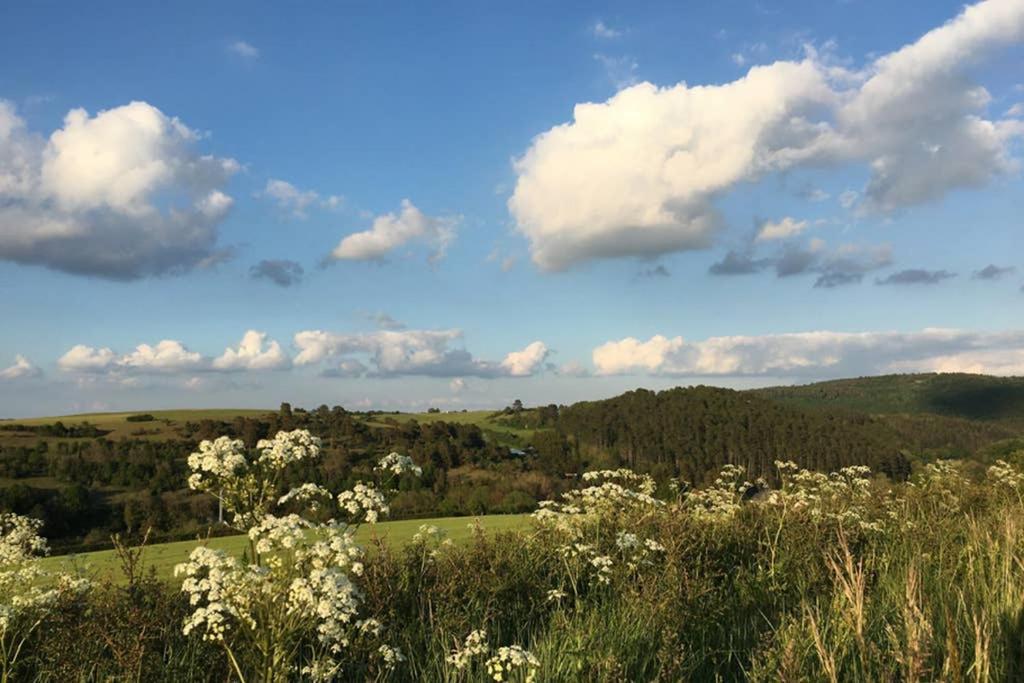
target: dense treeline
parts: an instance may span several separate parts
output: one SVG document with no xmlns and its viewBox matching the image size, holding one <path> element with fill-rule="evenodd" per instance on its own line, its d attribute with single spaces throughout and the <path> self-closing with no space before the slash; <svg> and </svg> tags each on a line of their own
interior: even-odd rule
<svg viewBox="0 0 1024 683">
<path fill-rule="evenodd" d="M 863 415 L 804 411 L 736 391 L 702 386 L 658 392 L 636 390 L 608 400 L 579 403 L 560 411 L 559 429 L 579 446 L 581 453 L 606 453 L 622 465 L 659 474 L 672 474 L 699 484 L 726 463 L 743 465 L 752 476 L 772 476 L 774 460 L 792 460 L 805 467 L 830 472 L 851 464 L 865 465 L 901 481 L 910 473 L 910 464 L 894 432 L 885 424 Z"/>
</svg>

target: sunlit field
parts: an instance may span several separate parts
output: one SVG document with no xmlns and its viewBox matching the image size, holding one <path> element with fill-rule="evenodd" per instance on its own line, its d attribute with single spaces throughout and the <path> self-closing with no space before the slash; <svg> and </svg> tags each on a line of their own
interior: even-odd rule
<svg viewBox="0 0 1024 683">
<path fill-rule="evenodd" d="M 381 542 L 398 551 L 410 541 L 422 525 L 434 525 L 456 543 L 464 543 L 473 536 L 472 529 L 477 525 L 488 533 L 492 533 L 525 528 L 529 519 L 528 515 L 490 515 L 482 518 L 462 517 L 439 518 L 416 520 L 386 521 L 373 526 L 360 528 L 355 537 L 358 542 L 372 550 Z M 53 572 L 80 572 L 88 576 L 116 581 L 122 580 L 119 558 L 115 550 L 105 550 L 86 553 L 64 555 L 45 558 L 40 563 L 45 570 Z M 186 560 L 191 550 L 197 546 L 197 540 L 145 545 L 141 558 L 147 570 L 152 569 L 158 578 L 168 581 L 172 579 L 174 566 Z M 208 538 L 200 542 L 212 548 L 240 558 L 248 545 L 246 536 L 233 535 Z"/>
</svg>

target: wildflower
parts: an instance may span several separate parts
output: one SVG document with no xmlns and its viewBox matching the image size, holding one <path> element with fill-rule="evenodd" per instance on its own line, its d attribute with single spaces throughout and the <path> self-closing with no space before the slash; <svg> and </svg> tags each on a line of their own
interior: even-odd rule
<svg viewBox="0 0 1024 683">
<path fill-rule="evenodd" d="M 516 671 L 525 670 L 524 680 L 529 683 L 534 680 L 540 664 L 536 657 L 519 645 L 513 645 L 499 648 L 496 654 L 486 661 L 485 667 L 487 672 L 495 682 L 508 681 Z"/>
<path fill-rule="evenodd" d="M 445 660 L 452 664 L 458 670 L 463 670 L 470 666 L 473 660 L 478 656 L 487 654 L 489 651 L 489 647 L 487 643 L 487 630 L 479 629 L 471 632 L 466 638 L 463 645 L 452 652 Z"/>
<path fill-rule="evenodd" d="M 396 476 L 400 476 L 406 473 L 411 473 L 417 476 L 422 476 L 422 468 L 416 465 L 410 457 L 402 455 L 396 452 L 392 452 L 381 459 L 375 469 L 382 472 Z"/>
</svg>

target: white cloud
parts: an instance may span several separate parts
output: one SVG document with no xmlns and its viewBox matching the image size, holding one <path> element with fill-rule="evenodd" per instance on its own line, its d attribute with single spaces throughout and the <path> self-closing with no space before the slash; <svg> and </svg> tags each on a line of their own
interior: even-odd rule
<svg viewBox="0 0 1024 683">
<path fill-rule="evenodd" d="M 249 329 L 243 336 L 237 347 L 229 347 L 217 358 L 211 358 L 186 347 L 181 341 L 166 339 L 152 345 L 144 343 L 138 345 L 129 353 L 122 355 L 107 347 L 96 348 L 81 344 L 73 346 L 57 362 L 58 367 L 64 372 L 83 374 L 103 374 L 122 382 L 137 382 L 136 375 L 222 372 L 270 370 L 289 368 L 292 361 L 277 341 L 267 339 L 266 333 Z"/>
<path fill-rule="evenodd" d="M 248 59 L 254 59 L 259 57 L 260 53 L 259 49 L 247 42 L 242 40 L 238 40 L 229 44 L 228 49 L 230 52 L 238 56 Z"/>
<path fill-rule="evenodd" d="M 113 367 L 116 361 L 116 354 L 109 348 L 96 348 L 80 344 L 72 347 L 58 360 L 58 366 L 61 370 L 77 372 L 104 372 Z"/>
<path fill-rule="evenodd" d="M 779 240 L 794 237 L 802 233 L 808 227 L 809 222 L 805 220 L 798 221 L 788 216 L 776 222 L 770 221 L 764 221 L 759 228 L 756 237 L 756 241 L 764 241 Z"/>
<path fill-rule="evenodd" d="M 308 219 L 308 210 L 313 207 L 318 207 L 333 210 L 339 209 L 344 203 L 344 197 L 337 195 L 332 195 L 322 198 L 317 192 L 310 190 L 301 190 L 291 183 L 280 179 L 268 179 L 262 195 L 274 201 L 281 210 L 287 212 L 300 219 Z"/>
<path fill-rule="evenodd" d="M 403 245 L 414 242 L 424 242 L 432 247 L 431 262 L 436 262 L 444 257 L 447 247 L 454 239 L 461 217 L 457 216 L 432 217 L 425 214 L 407 199 L 403 199 L 400 214 L 388 213 L 375 218 L 370 229 L 345 236 L 331 253 L 331 258 L 335 260 L 381 261 L 393 250 Z"/>
<path fill-rule="evenodd" d="M 601 375 L 641 373 L 672 376 L 759 376 L 816 378 L 851 376 L 915 370 L 935 370 L 959 367 L 996 374 L 1011 374 L 1022 355 L 1024 331 L 997 332 L 993 333 L 930 328 L 915 332 L 868 332 L 854 333 L 822 331 L 754 336 L 714 337 L 690 343 L 681 337 L 668 338 L 658 335 L 645 342 L 632 338 L 608 342 L 593 350 L 593 363 Z"/>
<path fill-rule="evenodd" d="M 1017 0 L 989 0 L 966 8 L 960 16 L 904 48 L 877 59 L 860 72 L 842 68 L 810 49 L 802 62 L 783 61 L 751 68 L 744 77 L 722 85 L 657 87 L 647 82 L 626 88 L 604 102 L 577 104 L 572 121 L 539 134 L 514 165 L 518 178 L 508 206 L 520 232 L 529 240 L 533 261 L 543 270 L 561 270 L 593 259 L 630 256 L 650 257 L 673 251 L 708 247 L 721 223 L 714 202 L 739 184 L 791 169 L 831 165 L 865 165 L 872 171 L 859 209 L 864 212 L 885 212 L 936 199 L 954 189 L 976 187 L 1018 167 L 1009 150 L 1013 140 L 1024 135 L 1024 120 L 985 118 L 989 94 L 971 81 L 969 69 L 997 49 L 1024 40 L 1024 4 Z"/>
<path fill-rule="evenodd" d="M 622 36 L 623 32 L 606 24 L 601 19 L 595 22 L 591 28 L 592 33 L 595 37 L 603 39 L 614 39 Z"/>
<path fill-rule="evenodd" d="M 147 103 L 137 101 L 90 116 L 83 108 L 69 111 L 61 128 L 45 138 L 30 131 L 11 105 L 0 100 L 0 259 L 49 267 L 66 272 L 120 279 L 180 272 L 210 261 L 218 254 L 217 229 L 234 203 L 223 190 L 229 178 L 240 169 L 236 160 L 198 154 L 194 149 L 201 135 Z"/>
<path fill-rule="evenodd" d="M 293 361 L 299 366 L 343 362 L 364 359 L 381 376 L 421 375 L 439 377 L 478 377 L 525 376 L 538 370 L 547 352 L 543 344 L 536 342 L 522 351 L 509 354 L 502 363 L 477 359 L 466 350 L 452 347 L 463 337 L 461 330 L 383 330 L 367 333 L 336 333 L 319 330 L 300 331 L 294 335 L 294 346 L 300 350 Z M 334 375 L 339 374 L 332 369 L 325 374 Z M 535 361 L 539 354 L 542 360 Z"/>
<path fill-rule="evenodd" d="M 1011 117 L 1016 117 L 1014 118 L 1024 117 L 1024 102 L 1018 102 L 1007 109 L 1004 116 Z"/>
<path fill-rule="evenodd" d="M 134 351 L 124 356 L 118 360 L 118 365 L 130 370 L 142 372 L 177 372 L 197 369 L 203 366 L 204 360 L 200 353 L 189 351 L 180 341 L 172 340 L 162 340 L 155 345 L 143 344 L 138 345 Z"/>
<path fill-rule="evenodd" d="M 453 378 L 449 384 L 449 388 L 453 394 L 454 393 L 458 394 L 465 391 L 467 386 L 465 380 L 462 378 Z"/>
<path fill-rule="evenodd" d="M 219 370 L 274 370 L 285 369 L 291 366 L 291 359 L 283 350 L 278 342 L 274 340 L 267 340 L 266 333 L 254 330 L 247 330 L 237 348 L 228 347 L 222 355 L 212 361 L 212 368 Z"/>
<path fill-rule="evenodd" d="M 534 341 L 521 351 L 510 352 L 502 362 L 501 366 L 507 370 L 509 375 L 517 377 L 524 376 L 530 376 L 536 373 L 542 366 L 549 353 L 546 345 L 539 341 Z"/>
<path fill-rule="evenodd" d="M 10 380 L 30 378 L 41 376 L 42 372 L 40 368 L 36 367 L 29 359 L 22 355 L 17 354 L 13 365 L 0 370 L 0 380 Z"/>
</svg>

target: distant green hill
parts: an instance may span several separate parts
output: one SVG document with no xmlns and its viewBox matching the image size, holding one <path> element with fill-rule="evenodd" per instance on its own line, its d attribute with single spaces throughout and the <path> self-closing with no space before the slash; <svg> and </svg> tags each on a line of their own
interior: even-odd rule
<svg viewBox="0 0 1024 683">
<path fill-rule="evenodd" d="M 805 408 L 837 408 L 872 414 L 932 414 L 976 420 L 1012 420 L 1024 423 L 1024 377 L 1000 377 L 959 373 L 890 375 L 837 380 L 798 386 L 773 387 L 748 391 L 752 395 Z"/>
</svg>

